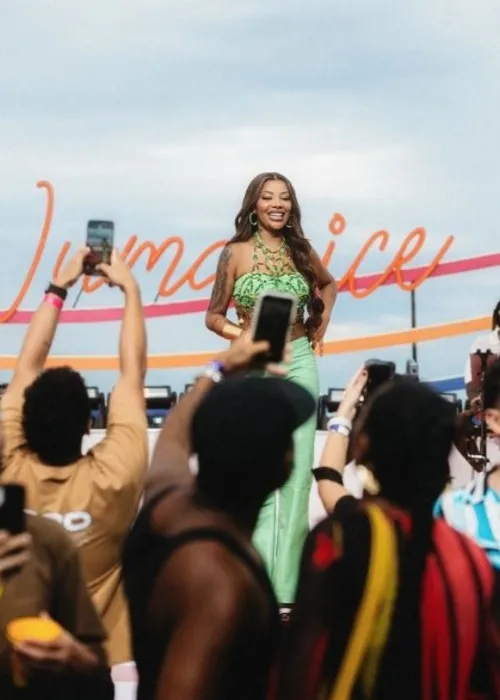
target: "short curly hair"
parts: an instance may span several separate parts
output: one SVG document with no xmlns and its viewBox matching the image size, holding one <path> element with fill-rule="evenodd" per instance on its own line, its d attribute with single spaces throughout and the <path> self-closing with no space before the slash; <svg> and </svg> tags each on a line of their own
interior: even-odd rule
<svg viewBox="0 0 500 700">
<path fill-rule="evenodd" d="M 81 445 L 84 436 L 88 431 L 91 412 L 87 388 L 81 375 L 68 367 L 45 370 L 25 391 L 22 423 L 27 446 L 44 464 L 52 466 L 65 466 L 75 461 L 81 454 Z"/>
</svg>

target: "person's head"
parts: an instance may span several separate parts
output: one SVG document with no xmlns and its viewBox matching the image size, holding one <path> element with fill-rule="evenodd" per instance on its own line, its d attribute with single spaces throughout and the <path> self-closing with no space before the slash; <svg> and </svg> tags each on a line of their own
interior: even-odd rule
<svg viewBox="0 0 500 700">
<path fill-rule="evenodd" d="M 450 481 L 449 456 L 456 433 L 456 416 L 453 406 L 428 386 L 408 379 L 399 379 L 382 386 L 368 402 L 362 414 L 355 434 L 353 451 L 356 461 L 369 466 L 380 486 L 380 492 L 383 497 L 404 508 L 426 507 L 431 511 L 434 503 Z"/>
<path fill-rule="evenodd" d="M 252 377 L 227 379 L 209 392 L 194 414 L 192 426 L 192 446 L 198 460 L 197 489 L 213 506 L 234 515 L 257 514 L 266 497 L 284 484 L 290 475 L 293 463 L 293 432 L 315 413 L 315 401 L 305 389 L 285 379 Z"/>
<path fill-rule="evenodd" d="M 500 299 L 493 310 L 492 319 L 492 330 L 500 329 Z"/>
<path fill-rule="evenodd" d="M 44 370 L 26 390 L 22 419 L 24 434 L 28 448 L 45 464 L 51 466 L 64 466 L 70 464 L 80 456 L 83 437 L 90 431 L 90 404 L 87 390 L 81 375 L 68 367 Z"/>
<path fill-rule="evenodd" d="M 500 436 L 500 358 L 489 367 L 485 374 L 484 382 L 483 401 L 483 405 L 485 414 L 485 418 L 487 426 L 496 436 Z"/>
<path fill-rule="evenodd" d="M 285 237 L 295 268 L 308 282 L 310 290 L 308 309 L 308 324 L 309 336 L 320 324 L 324 305 L 317 293 L 318 281 L 316 272 L 311 262 L 311 246 L 304 234 L 301 222 L 301 211 L 293 184 L 284 176 L 278 173 L 265 172 L 256 176 L 247 187 L 240 210 L 235 219 L 236 232 L 231 242 L 242 242 L 250 240 L 257 231 L 262 230 Z"/>
</svg>

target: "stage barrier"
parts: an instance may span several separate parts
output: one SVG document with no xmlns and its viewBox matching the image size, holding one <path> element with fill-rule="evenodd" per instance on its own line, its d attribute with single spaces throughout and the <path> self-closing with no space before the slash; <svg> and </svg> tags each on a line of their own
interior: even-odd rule
<svg viewBox="0 0 500 700">
<path fill-rule="evenodd" d="M 115 700 L 135 700 L 136 682 L 136 676 L 134 663 L 117 666 L 113 670 L 113 675 L 116 691 Z M 456 450 L 451 454 L 450 463 L 453 479 L 453 486 L 457 488 L 466 484 L 470 479 L 473 473 L 470 466 Z M 310 496 L 309 513 L 309 520 L 312 528 L 325 514 L 318 495 L 316 484 L 313 483 Z M 349 464 L 345 471 L 344 481 L 346 486 L 354 495 L 359 496 L 361 489 L 356 470 Z M 320 466 L 319 462 L 327 433 L 323 431 L 317 431 L 315 442 L 315 466 Z M 105 430 L 96 430 L 91 432 L 84 445 L 84 450 L 88 449 L 104 438 Z M 159 431 L 155 430 L 148 430 L 149 438 L 150 454 L 152 454 Z M 197 468 L 193 460 L 193 469 Z"/>
</svg>

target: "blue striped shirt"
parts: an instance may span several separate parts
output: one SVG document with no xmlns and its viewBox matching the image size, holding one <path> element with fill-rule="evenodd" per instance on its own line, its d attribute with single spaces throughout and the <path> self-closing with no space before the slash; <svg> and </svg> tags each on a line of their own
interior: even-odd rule
<svg viewBox="0 0 500 700">
<path fill-rule="evenodd" d="M 448 524 L 457 530 L 471 537 L 486 553 L 493 567 L 500 570 L 500 493 L 490 488 L 484 475 L 480 475 L 465 488 L 449 491 L 442 495 L 436 504 L 434 512 L 435 516 L 444 518 Z"/>
</svg>

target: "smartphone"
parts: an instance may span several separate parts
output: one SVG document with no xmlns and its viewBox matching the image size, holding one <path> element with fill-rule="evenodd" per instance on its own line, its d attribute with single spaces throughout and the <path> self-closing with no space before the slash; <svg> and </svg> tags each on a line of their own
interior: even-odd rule
<svg viewBox="0 0 500 700">
<path fill-rule="evenodd" d="M 365 368 L 368 373 L 368 378 L 365 390 L 365 394 L 368 395 L 374 392 L 379 387 L 394 378 L 396 367 L 394 362 L 383 361 L 374 359 L 375 360 L 368 360 L 365 364 Z"/>
<path fill-rule="evenodd" d="M 270 350 L 254 360 L 256 364 L 277 363 L 283 361 L 285 351 L 290 335 L 291 326 L 295 317 L 297 305 L 297 298 L 291 295 L 275 292 L 267 292 L 260 296 L 257 301 L 253 318 L 252 333 L 254 341 L 268 341 L 270 345 Z"/>
<path fill-rule="evenodd" d="M 23 533 L 26 529 L 25 504 L 25 490 L 23 486 L 19 484 L 4 484 L 0 486 L 0 530 L 5 530 L 14 535 Z"/>
<path fill-rule="evenodd" d="M 86 246 L 91 249 L 86 258 L 84 265 L 84 274 L 92 276 L 97 276 L 101 275 L 100 271 L 96 269 L 96 266 L 102 263 L 109 264 L 111 260 L 111 256 L 114 244 L 114 224 L 112 221 L 90 220 L 87 225 L 87 229 Z"/>
</svg>

